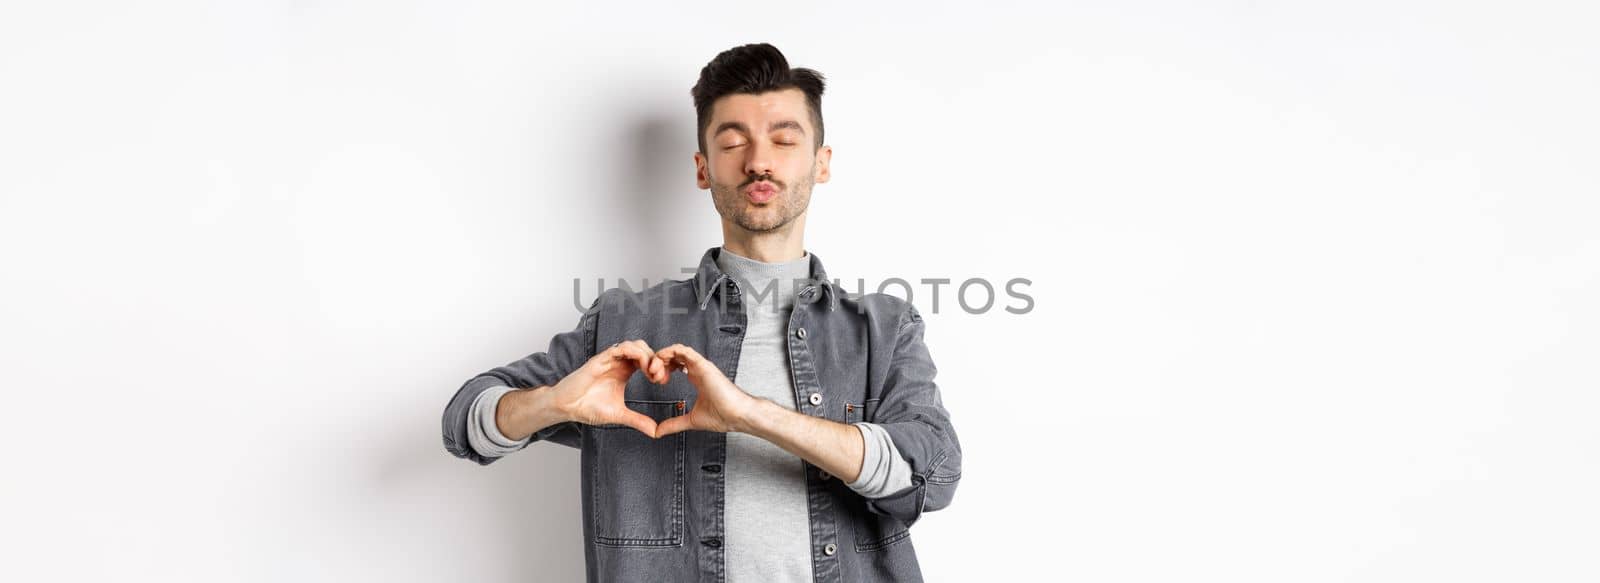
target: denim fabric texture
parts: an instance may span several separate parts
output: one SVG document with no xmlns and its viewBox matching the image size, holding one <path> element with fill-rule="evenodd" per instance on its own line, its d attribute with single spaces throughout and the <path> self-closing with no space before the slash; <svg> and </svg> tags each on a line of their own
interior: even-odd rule
<svg viewBox="0 0 1600 583">
<path fill-rule="evenodd" d="M 798 290 L 786 337 L 799 412 L 841 423 L 868 422 L 881 425 L 912 469 L 912 488 L 880 498 L 866 498 L 808 462 L 806 470 L 813 570 L 816 582 L 923 580 L 909 530 L 923 513 L 948 507 L 959 483 L 962 457 L 959 441 L 934 379 L 937 371 L 924 340 L 924 322 L 913 304 L 886 294 L 848 295 L 828 278 L 819 257 L 811 252 L 811 277 Z M 622 425 L 591 426 L 567 421 L 534 433 L 532 442 L 546 441 L 580 449 L 582 521 L 588 581 L 725 581 L 723 539 L 725 433 L 688 430 L 656 440 Z M 482 456 L 470 446 L 467 434 L 471 405 L 480 392 L 499 386 L 526 388 L 554 385 L 606 346 L 639 338 L 657 350 L 678 342 L 696 349 L 738 384 L 737 365 L 747 319 L 742 307 L 740 284 L 717 268 L 717 246 L 704 254 L 693 278 L 667 281 L 643 290 L 608 289 L 583 313 L 574 329 L 554 335 L 547 349 L 472 377 L 451 397 L 442 416 L 443 443 L 451 455 L 486 465 L 503 458 Z M 659 422 L 693 409 L 697 391 L 681 373 L 666 385 L 655 385 L 636 373 L 625 387 L 625 404 Z"/>
</svg>

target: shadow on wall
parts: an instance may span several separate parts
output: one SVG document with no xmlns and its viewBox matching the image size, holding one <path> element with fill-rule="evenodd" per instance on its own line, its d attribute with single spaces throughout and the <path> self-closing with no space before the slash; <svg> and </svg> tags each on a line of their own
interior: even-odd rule
<svg viewBox="0 0 1600 583">
<path fill-rule="evenodd" d="M 698 190 L 695 184 L 695 170 L 692 156 L 695 149 L 693 112 L 690 108 L 687 112 L 675 111 L 667 115 L 643 117 L 629 130 L 637 170 L 628 174 L 631 179 L 624 204 L 633 204 L 633 213 L 624 208 L 624 221 L 639 234 L 643 244 L 638 259 L 644 263 L 631 270 L 631 274 L 657 274 L 674 279 L 691 277 L 677 271 L 680 267 L 695 268 L 705 247 L 720 244 L 723 234 L 718 230 L 700 232 L 692 230 L 694 225 L 718 225 L 717 221 L 691 221 L 690 218 L 715 217 L 716 213 L 709 191 Z M 693 253 L 684 257 L 679 250 L 688 247 Z M 698 248 L 688 244 L 699 242 Z"/>
<path fill-rule="evenodd" d="M 617 277 L 625 277 L 636 290 L 644 277 L 653 285 L 665 278 L 680 279 L 689 277 L 678 269 L 696 267 L 704 248 L 720 244 L 722 236 L 710 192 L 696 188 L 693 155 L 696 148 L 694 114 L 686 96 L 682 107 L 638 111 L 619 135 L 620 144 L 608 144 L 607 152 L 628 152 L 627 167 L 613 169 L 612 201 L 607 207 L 608 215 L 594 226 L 598 229 L 616 228 L 621 233 L 614 239 L 627 247 L 607 252 L 618 257 L 609 272 L 594 274 L 607 276 L 607 286 L 615 286 Z M 593 299 L 594 285 L 592 281 L 586 286 L 585 299 Z"/>
<path fill-rule="evenodd" d="M 721 232 L 697 232 L 680 219 L 714 211 L 708 192 L 695 189 L 692 156 L 694 149 L 693 108 L 658 106 L 650 109 L 619 101 L 632 95 L 626 91 L 616 91 L 618 102 L 607 104 L 631 114 L 609 118 L 623 120 L 615 132 L 602 133 L 615 139 L 580 145 L 575 149 L 609 155 L 577 156 L 594 161 L 594 167 L 570 170 L 594 177 L 595 190 L 583 194 L 602 198 L 595 216 L 569 217 L 584 224 L 594 236 L 566 251 L 585 254 L 574 263 L 584 270 L 584 301 L 594 299 L 594 277 L 606 276 L 608 288 L 621 276 L 636 284 L 647 276 L 654 285 L 661 277 L 684 278 L 678 268 L 695 266 L 704 247 L 720 243 Z M 451 457 L 451 472 L 490 472 L 483 491 L 452 493 L 440 499 L 441 504 L 478 506 L 461 512 L 473 516 L 487 516 L 492 523 L 478 522 L 493 532 L 479 533 L 500 542 L 493 548 L 510 552 L 483 551 L 480 558 L 505 562 L 491 571 L 506 570 L 525 580 L 573 581 L 585 578 L 578 450 L 551 443 L 537 443 L 487 467 Z M 575 325 L 578 321 L 569 297 L 551 306 L 536 306 L 532 350 L 544 350 L 550 337 Z M 502 326 L 511 331 L 483 331 L 499 337 L 527 338 L 528 322 L 503 321 Z M 682 257 L 679 250 L 704 241 L 694 256 Z M 443 452 L 437 436 L 431 436 L 432 457 Z M 468 379 L 463 378 L 440 391 L 453 391 Z"/>
</svg>

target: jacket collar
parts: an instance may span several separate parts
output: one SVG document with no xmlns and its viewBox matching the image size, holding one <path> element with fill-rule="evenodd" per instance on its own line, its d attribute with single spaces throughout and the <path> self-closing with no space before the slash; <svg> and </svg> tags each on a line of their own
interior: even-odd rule
<svg viewBox="0 0 1600 583">
<path fill-rule="evenodd" d="M 731 288 L 735 285 L 732 278 L 721 270 L 716 261 L 722 249 L 718 247 L 709 248 L 701 258 L 694 280 L 697 301 L 700 309 L 705 310 L 712 297 Z M 800 289 L 798 299 L 800 303 L 809 303 L 813 301 L 811 294 L 821 293 L 830 312 L 837 307 L 837 290 L 827 276 L 820 258 L 813 252 L 808 251 L 810 268 L 809 284 Z"/>
</svg>

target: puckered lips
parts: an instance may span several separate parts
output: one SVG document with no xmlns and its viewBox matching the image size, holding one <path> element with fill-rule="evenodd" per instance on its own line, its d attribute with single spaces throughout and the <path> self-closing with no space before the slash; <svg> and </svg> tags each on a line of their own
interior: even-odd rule
<svg viewBox="0 0 1600 583">
<path fill-rule="evenodd" d="M 756 204 L 763 204 L 768 202 L 775 197 L 779 191 L 776 186 L 769 182 L 762 180 L 754 183 L 748 186 L 744 189 L 744 193 L 748 200 Z"/>
</svg>

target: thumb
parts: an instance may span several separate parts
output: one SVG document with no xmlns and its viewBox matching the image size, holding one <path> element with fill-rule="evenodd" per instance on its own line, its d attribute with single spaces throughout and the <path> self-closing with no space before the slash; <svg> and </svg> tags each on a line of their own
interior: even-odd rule
<svg viewBox="0 0 1600 583">
<path fill-rule="evenodd" d="M 635 411 L 630 410 L 622 415 L 622 417 L 618 422 L 633 428 L 648 436 L 654 436 L 657 430 L 657 424 L 653 419 L 648 416 Z"/>
<path fill-rule="evenodd" d="M 655 437 L 658 438 L 677 433 L 694 428 L 689 415 L 680 415 L 667 419 L 656 426 Z"/>
</svg>

